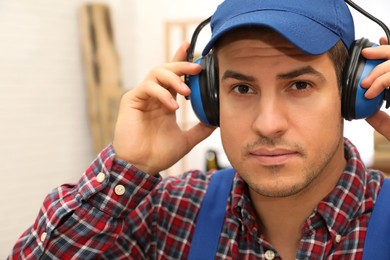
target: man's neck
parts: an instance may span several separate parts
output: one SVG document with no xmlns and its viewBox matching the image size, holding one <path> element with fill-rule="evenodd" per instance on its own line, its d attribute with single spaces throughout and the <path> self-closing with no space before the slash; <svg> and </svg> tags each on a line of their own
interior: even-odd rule
<svg viewBox="0 0 390 260">
<path fill-rule="evenodd" d="M 295 259 L 295 255 L 302 236 L 302 229 L 305 221 L 319 202 L 313 200 L 293 199 L 281 198 L 283 199 L 265 199 L 261 201 L 260 205 L 254 205 L 256 211 L 258 215 L 258 219 L 257 221 L 262 233 L 267 240 L 269 242 L 276 248 L 283 259 Z"/>
<path fill-rule="evenodd" d="M 251 189 L 249 190 L 253 206 L 257 215 L 257 221 L 262 233 L 265 237 L 278 251 L 284 259 L 295 259 L 295 255 L 299 245 L 302 235 L 302 229 L 305 222 L 321 200 L 327 196 L 335 187 L 346 165 L 345 161 L 330 167 L 316 178 L 304 191 L 289 197 L 274 198 L 261 196 Z"/>
</svg>

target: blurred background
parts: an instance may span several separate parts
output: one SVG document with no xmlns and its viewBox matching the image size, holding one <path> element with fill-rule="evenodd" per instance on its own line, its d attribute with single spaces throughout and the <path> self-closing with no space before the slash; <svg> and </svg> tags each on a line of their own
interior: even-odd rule
<svg viewBox="0 0 390 260">
<path fill-rule="evenodd" d="M 0 259 L 4 259 L 21 233 L 33 223 L 44 197 L 54 188 L 66 182 L 76 182 L 100 149 L 110 142 L 118 99 L 123 92 L 137 85 L 153 66 L 166 62 L 184 40 L 189 40 L 194 29 L 199 22 L 211 15 L 221 0 L 116 0 L 96 1 L 74 0 L 12 0 L 0 0 L 0 174 L 1 178 L 0 201 Z M 345 135 L 357 145 L 367 166 L 389 167 L 384 158 L 388 158 L 389 144 L 378 137 L 364 120 L 346 123 Z M 163 174 L 168 175 L 176 174 L 192 168 L 206 169 L 207 154 L 218 158 L 218 167 L 228 166 L 228 162 L 223 153 L 217 130 L 212 136 L 193 149 L 186 157 Z M 384 34 L 380 27 L 354 11 L 357 38 L 365 37 L 376 43 Z M 390 2 L 386 0 L 356 0 L 357 3 L 390 26 Z M 187 128 L 197 121 L 193 115 L 189 104 L 182 98 L 178 117 L 183 127 Z M 207 28 L 201 35 L 197 47 L 198 52 L 202 49 L 209 36 Z"/>
</svg>

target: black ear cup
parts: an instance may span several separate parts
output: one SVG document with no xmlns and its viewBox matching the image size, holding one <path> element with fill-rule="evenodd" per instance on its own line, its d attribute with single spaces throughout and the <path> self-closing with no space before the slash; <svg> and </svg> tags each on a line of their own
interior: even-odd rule
<svg viewBox="0 0 390 260">
<path fill-rule="evenodd" d="M 216 65 L 212 54 L 209 54 L 201 59 L 200 64 L 203 68 L 199 76 L 199 84 L 200 94 L 205 114 L 209 124 L 213 126 L 219 126 L 219 86 L 218 69 Z"/>
<path fill-rule="evenodd" d="M 361 54 L 362 49 L 369 46 L 369 41 L 365 37 L 354 42 L 351 47 L 349 51 L 349 59 L 344 69 L 343 75 L 342 88 L 342 114 L 344 118 L 348 120 L 355 119 L 355 113 L 356 93 L 360 77 L 363 71 L 365 62 Z"/>
<path fill-rule="evenodd" d="M 199 120 L 206 124 L 213 126 L 219 126 L 219 84 L 218 71 L 212 54 L 209 54 L 204 57 L 201 57 L 194 62 L 202 67 L 202 71 L 197 75 L 187 75 L 186 79 L 186 83 L 190 87 L 191 91 L 189 98 L 191 100 L 191 104 L 194 111 Z"/>
<path fill-rule="evenodd" d="M 375 46 L 375 44 L 364 38 L 362 38 L 354 42 L 349 51 L 350 57 L 343 72 L 342 89 L 342 114 L 344 118 L 348 120 L 365 118 L 373 114 L 380 109 L 384 99 L 384 92 L 375 98 L 373 99 L 368 99 L 363 96 L 367 89 L 361 88 L 361 82 L 376 66 L 385 61 L 381 60 L 367 60 L 360 54 L 364 48 Z"/>
</svg>

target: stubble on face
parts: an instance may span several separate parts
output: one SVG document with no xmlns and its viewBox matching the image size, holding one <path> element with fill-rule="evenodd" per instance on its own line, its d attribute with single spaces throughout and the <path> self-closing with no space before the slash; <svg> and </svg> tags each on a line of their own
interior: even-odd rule
<svg viewBox="0 0 390 260">
<path fill-rule="evenodd" d="M 251 172 L 239 172 L 247 184 L 250 189 L 259 195 L 274 198 L 280 198 L 293 196 L 301 192 L 310 186 L 325 173 L 330 163 L 337 153 L 343 143 L 341 140 L 342 138 L 342 132 L 341 130 L 337 138 L 335 138 L 335 143 L 331 145 L 326 149 L 324 149 L 324 153 L 320 154 L 316 161 L 316 163 L 311 165 L 305 163 L 302 168 L 296 170 L 300 171 L 301 180 L 293 183 L 287 187 L 281 183 L 281 179 L 279 175 L 283 174 L 283 171 L 287 170 L 285 165 L 262 166 L 258 171 L 264 171 L 275 180 L 272 184 L 268 182 L 268 185 L 263 185 L 255 179 L 264 177 L 261 173 Z M 247 155 L 254 147 L 263 146 L 270 148 L 277 146 L 289 147 L 299 153 L 301 159 L 305 161 L 308 157 L 303 147 L 295 143 L 290 143 L 281 138 L 259 137 L 257 141 L 251 144 L 246 145 L 242 150 L 242 155 Z M 296 171 L 295 173 L 290 173 L 293 175 L 297 175 Z"/>
</svg>

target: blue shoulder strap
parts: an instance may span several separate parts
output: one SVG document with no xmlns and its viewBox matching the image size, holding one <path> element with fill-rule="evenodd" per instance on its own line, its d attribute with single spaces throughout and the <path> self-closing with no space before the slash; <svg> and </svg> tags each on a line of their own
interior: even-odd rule
<svg viewBox="0 0 390 260">
<path fill-rule="evenodd" d="M 226 206 L 230 193 L 234 177 L 235 170 L 230 168 L 217 171 L 212 176 L 198 215 L 189 253 L 188 258 L 190 260 L 195 260 L 197 259 L 202 260 L 215 259 L 215 257 L 224 220 L 226 213 Z"/>
<path fill-rule="evenodd" d="M 382 186 L 374 207 L 374 209 L 370 218 L 366 235 L 363 252 L 363 260 L 370 260 L 374 259 L 378 260 L 383 259 L 390 259 L 390 194 L 390 179 L 385 179 Z"/>
</svg>

